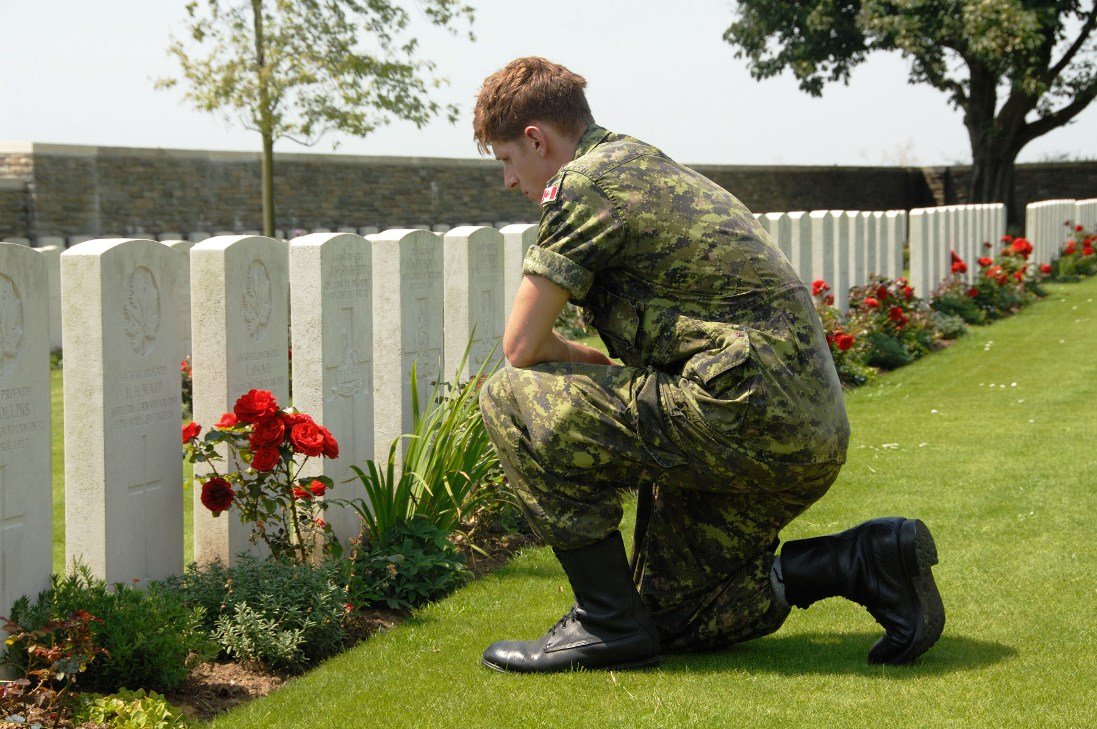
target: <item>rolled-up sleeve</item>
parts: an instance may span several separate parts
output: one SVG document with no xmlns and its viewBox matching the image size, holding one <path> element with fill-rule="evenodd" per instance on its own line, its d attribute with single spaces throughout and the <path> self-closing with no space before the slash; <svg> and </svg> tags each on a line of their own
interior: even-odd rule
<svg viewBox="0 0 1097 729">
<path fill-rule="evenodd" d="M 621 249 L 623 238 L 623 227 L 614 203 L 597 184 L 583 174 L 567 171 L 559 178 L 557 199 L 543 205 L 538 241 L 528 249 L 524 261 L 523 270 L 525 274 L 542 276 L 568 291 L 572 300 L 578 302 L 586 297 L 598 271 L 606 267 Z"/>
</svg>

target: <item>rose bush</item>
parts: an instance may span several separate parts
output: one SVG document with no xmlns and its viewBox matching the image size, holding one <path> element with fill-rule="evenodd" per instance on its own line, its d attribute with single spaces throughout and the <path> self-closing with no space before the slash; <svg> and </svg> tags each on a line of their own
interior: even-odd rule
<svg viewBox="0 0 1097 729">
<path fill-rule="evenodd" d="M 192 463 L 208 463 L 212 473 L 195 479 L 200 488 L 200 501 L 216 517 L 235 506 L 242 523 L 249 525 L 251 542 L 264 542 L 275 557 L 286 557 L 302 562 L 310 561 L 319 545 L 331 552 L 339 552 L 339 546 L 322 514 L 329 504 L 322 497 L 334 485 L 329 477 L 301 476 L 305 463 L 312 457 L 338 458 L 339 444 L 329 431 L 306 414 L 280 408 L 272 392 L 253 389 L 237 400 L 231 412 L 224 413 L 216 424 L 200 440 L 201 426 L 193 422 L 183 426 L 184 457 Z M 216 462 L 231 462 L 236 468 L 219 474 Z"/>
</svg>

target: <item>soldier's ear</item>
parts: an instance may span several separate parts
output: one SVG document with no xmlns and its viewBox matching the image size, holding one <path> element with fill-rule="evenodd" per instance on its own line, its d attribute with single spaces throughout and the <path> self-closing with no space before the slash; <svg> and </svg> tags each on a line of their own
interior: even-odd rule
<svg viewBox="0 0 1097 729">
<path fill-rule="evenodd" d="M 545 157 L 548 153 L 548 135 L 543 127 L 535 125 L 528 125 L 523 131 L 523 135 L 534 152 L 540 157 Z"/>
</svg>

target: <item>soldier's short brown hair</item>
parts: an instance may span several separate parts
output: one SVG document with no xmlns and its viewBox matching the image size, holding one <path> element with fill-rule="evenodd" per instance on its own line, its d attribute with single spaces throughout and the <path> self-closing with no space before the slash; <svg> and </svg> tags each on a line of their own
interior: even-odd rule
<svg viewBox="0 0 1097 729">
<path fill-rule="evenodd" d="M 579 134 L 593 119 L 584 91 L 587 81 L 563 66 L 539 57 L 517 58 L 486 78 L 478 93 L 474 111 L 474 138 L 480 151 L 486 153 L 491 141 L 509 141 L 519 138 L 526 126 L 535 121 L 548 122 L 565 134 Z"/>
</svg>

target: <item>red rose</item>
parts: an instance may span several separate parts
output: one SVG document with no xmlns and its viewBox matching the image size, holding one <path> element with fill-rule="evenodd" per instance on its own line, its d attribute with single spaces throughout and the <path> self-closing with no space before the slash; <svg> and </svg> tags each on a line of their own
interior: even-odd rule
<svg viewBox="0 0 1097 729">
<path fill-rule="evenodd" d="M 876 298 L 872 297 L 866 297 L 864 301 L 864 305 L 869 308 L 880 308 L 880 302 Z"/>
<path fill-rule="evenodd" d="M 1013 238 L 1009 235 L 1007 234 L 1002 236 L 1000 240 L 1001 240 L 1002 243 L 1008 243 L 1012 242 Z"/>
<path fill-rule="evenodd" d="M 835 301 L 834 296 L 829 294 L 824 297 L 823 301 L 824 305 L 828 306 L 832 306 Z"/>
<path fill-rule="evenodd" d="M 313 496 L 312 492 L 300 486 L 294 486 L 292 489 L 292 494 L 295 499 L 302 500 L 310 500 Z"/>
<path fill-rule="evenodd" d="M 951 269 L 953 273 L 963 274 L 967 272 L 967 267 L 966 263 L 962 261 L 957 261 L 952 264 Z"/>
<path fill-rule="evenodd" d="M 184 444 L 193 439 L 198 437 L 201 431 L 201 426 L 192 421 L 186 425 L 182 427 L 182 441 Z"/>
<path fill-rule="evenodd" d="M 255 423 L 278 412 L 278 405 L 271 391 L 252 389 L 236 401 L 233 411 L 240 422 L 249 423 Z"/>
<path fill-rule="evenodd" d="M 1052 267 L 1049 263 L 1044 263 L 1040 265 L 1040 269 L 1041 273 L 1046 274 L 1052 274 Z"/>
<path fill-rule="evenodd" d="M 180 370 L 182 374 L 188 377 L 191 377 L 193 372 L 192 366 L 187 359 L 183 359 L 180 364 Z"/>
<path fill-rule="evenodd" d="M 903 290 L 903 295 L 906 300 L 911 300 L 914 295 L 914 289 L 906 285 Z"/>
<path fill-rule="evenodd" d="M 1019 282 L 1023 281 L 1024 275 L 1024 270 L 1017 270 L 1013 275 L 1015 279 Z"/>
<path fill-rule="evenodd" d="M 1082 232 L 1084 229 L 1085 228 L 1081 225 L 1076 225 L 1075 227 L 1075 231 L 1078 232 Z"/>
<path fill-rule="evenodd" d="M 1063 255 L 1073 255 L 1076 251 L 1075 242 L 1071 241 L 1063 248 Z"/>
<path fill-rule="evenodd" d="M 254 451 L 251 463 L 252 467 L 259 471 L 271 471 L 277 465 L 280 460 L 280 453 L 276 447 L 261 447 Z"/>
<path fill-rule="evenodd" d="M 962 262 L 962 260 L 955 251 L 950 251 L 950 258 L 952 263 L 954 264 L 958 262 Z"/>
<path fill-rule="evenodd" d="M 822 293 L 831 289 L 825 280 L 820 279 L 813 281 L 812 286 L 812 290 L 813 296 L 817 296 Z"/>
<path fill-rule="evenodd" d="M 849 350 L 853 345 L 855 340 L 853 336 L 847 333 L 840 333 L 835 336 L 835 344 L 838 349 L 843 352 Z"/>
<path fill-rule="evenodd" d="M 978 259 L 978 263 L 981 267 L 985 268 L 993 265 L 993 259 L 985 256 Z"/>
<path fill-rule="evenodd" d="M 887 287 L 884 285 L 879 285 L 876 290 L 876 294 L 877 298 L 882 300 L 887 298 L 889 294 Z"/>
<path fill-rule="evenodd" d="M 323 518 L 318 517 L 313 521 L 319 528 L 323 529 L 327 528 L 328 524 Z"/>
<path fill-rule="evenodd" d="M 327 487 L 324 483 L 318 480 L 313 480 L 308 487 L 313 496 L 319 497 L 324 495 Z"/>
<path fill-rule="evenodd" d="M 889 309 L 888 314 L 889 319 L 895 322 L 899 322 L 903 320 L 904 316 L 904 313 L 902 308 L 898 306 L 894 306 Z"/>
<path fill-rule="evenodd" d="M 1094 255 L 1094 248 L 1090 245 L 1083 245 L 1083 256 L 1090 256 Z"/>
<path fill-rule="evenodd" d="M 1030 242 L 1023 238 L 1017 238 L 1012 243 L 1010 247 L 1016 253 L 1026 258 L 1033 252 L 1033 247 Z"/>
<path fill-rule="evenodd" d="M 326 427 L 321 426 L 320 431 L 324 438 L 323 455 L 330 459 L 335 459 L 339 457 L 339 448 L 338 443 Z"/>
<path fill-rule="evenodd" d="M 975 287 L 972 287 L 967 290 L 967 295 L 971 298 L 977 298 L 979 294 L 979 290 Z"/>
<path fill-rule="evenodd" d="M 290 429 L 299 422 L 312 422 L 311 416 L 303 413 L 287 412 L 283 411 L 278 414 L 287 429 Z"/>
<path fill-rule="evenodd" d="M 215 427 L 225 429 L 229 429 L 235 427 L 239 422 L 235 414 L 231 412 L 226 412 L 221 417 Z"/>
<path fill-rule="evenodd" d="M 276 447 L 281 444 L 285 436 L 286 427 L 282 420 L 275 416 L 269 416 L 261 420 L 254 425 L 252 431 L 249 435 L 249 442 L 253 451 L 254 450 L 264 447 Z"/>
<path fill-rule="evenodd" d="M 220 477 L 213 477 L 203 484 L 200 500 L 204 506 L 216 515 L 229 508 L 234 498 L 234 494 L 229 482 Z"/>
<path fill-rule="evenodd" d="M 322 454 L 325 440 L 319 426 L 309 418 L 310 420 L 297 422 L 290 431 L 290 441 L 298 451 L 308 456 L 318 456 Z"/>
<path fill-rule="evenodd" d="M 994 265 L 986 270 L 986 275 L 988 278 L 995 279 L 1001 277 L 1003 273 L 1003 269 L 999 265 Z"/>
</svg>

